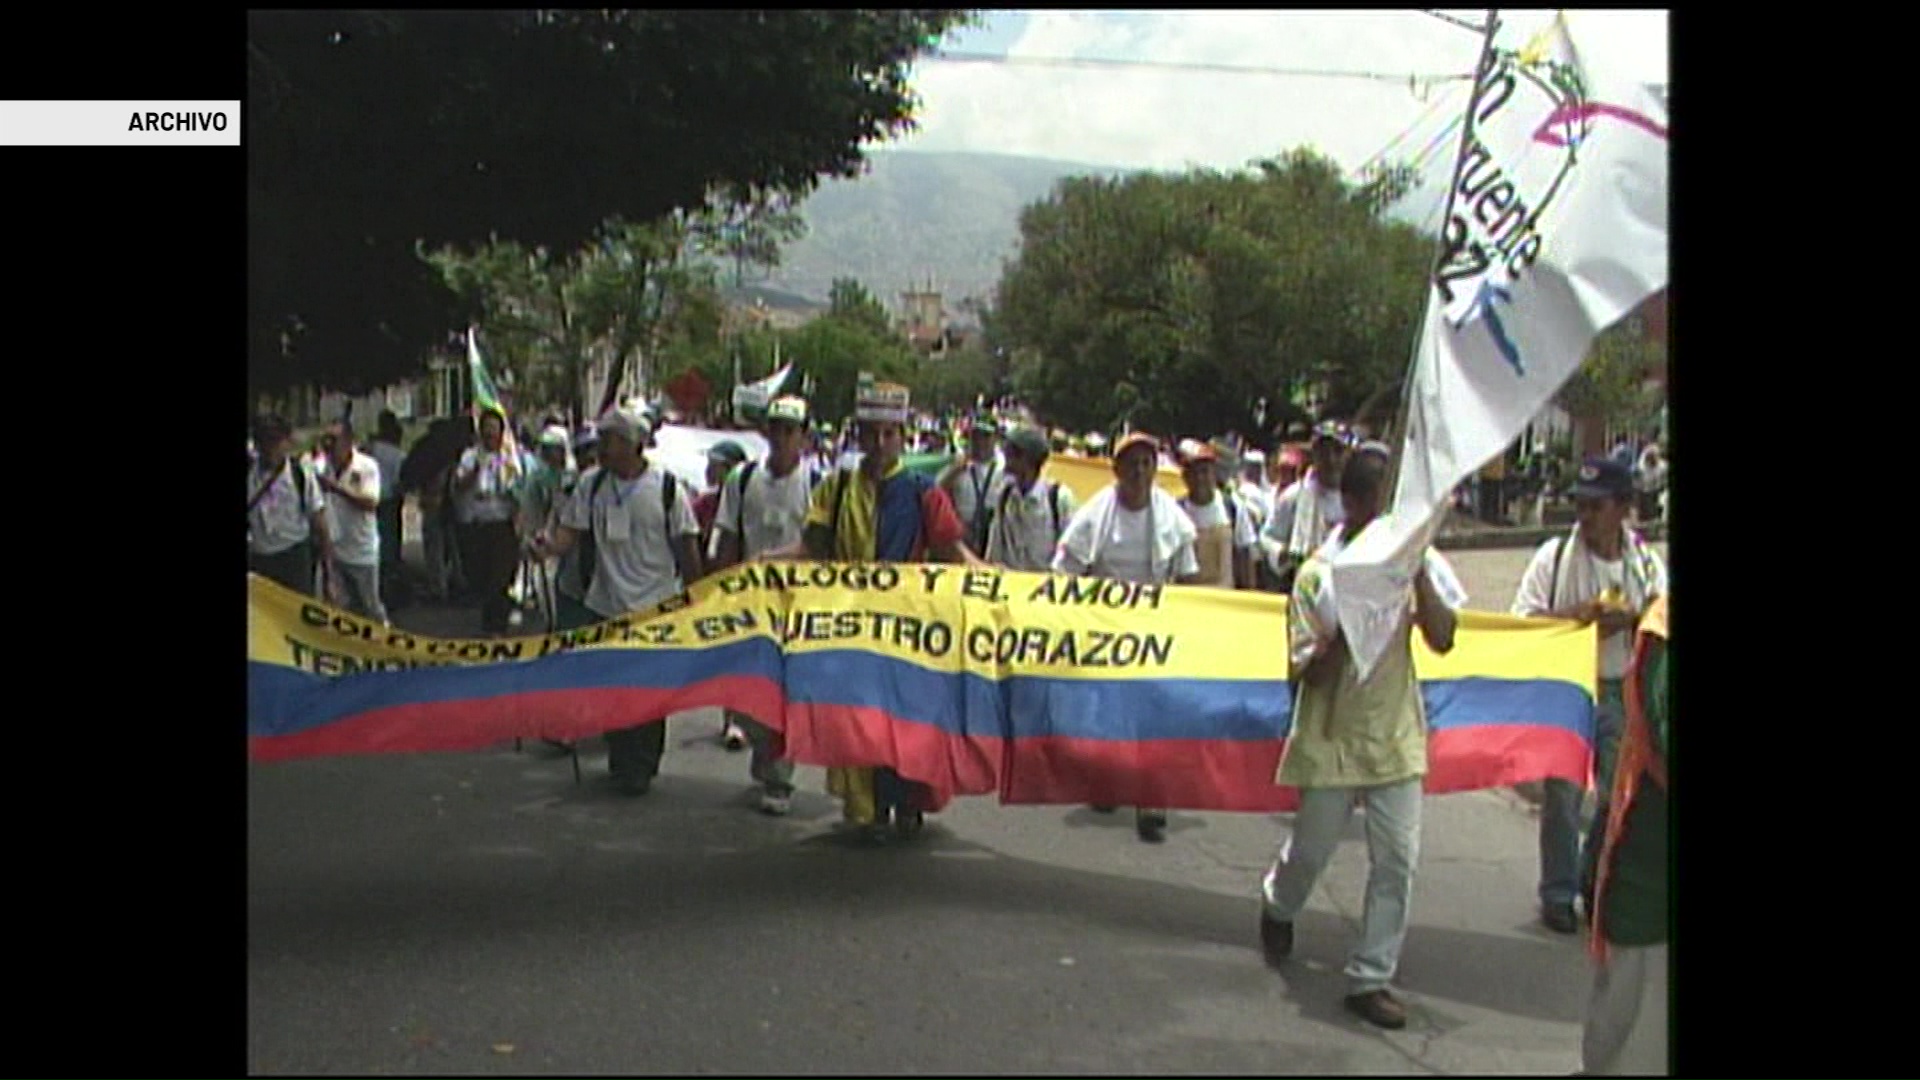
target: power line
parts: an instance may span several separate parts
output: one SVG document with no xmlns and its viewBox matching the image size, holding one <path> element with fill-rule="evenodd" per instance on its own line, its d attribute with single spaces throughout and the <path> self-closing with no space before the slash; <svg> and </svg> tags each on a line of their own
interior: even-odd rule
<svg viewBox="0 0 1920 1080">
<path fill-rule="evenodd" d="M 1177 71 L 1196 71 L 1230 74 L 1354 79 L 1390 83 L 1439 83 L 1471 80 L 1470 74 L 1417 74 L 1233 65 L 1211 63 L 1062 57 L 1038 57 L 959 52 L 940 50 L 921 59 L 933 62 L 980 63 L 1028 66 L 1078 68 L 1123 68 Z"/>
<path fill-rule="evenodd" d="M 1453 25 L 1470 31 L 1477 35 L 1485 35 L 1485 26 L 1431 9 L 1421 9 L 1422 13 Z"/>
<path fill-rule="evenodd" d="M 1361 169 L 1362 172 L 1373 165 L 1381 163 L 1418 128 L 1429 120 L 1437 110 L 1450 102 L 1450 96 L 1443 94 L 1435 97 L 1423 112 L 1396 135 L 1384 146 L 1369 157 Z"/>
</svg>

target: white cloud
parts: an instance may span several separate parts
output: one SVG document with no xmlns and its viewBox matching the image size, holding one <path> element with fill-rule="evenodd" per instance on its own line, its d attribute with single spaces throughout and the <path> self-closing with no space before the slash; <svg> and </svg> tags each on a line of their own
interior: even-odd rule
<svg viewBox="0 0 1920 1080">
<path fill-rule="evenodd" d="M 1012 64 L 926 63 L 916 73 L 915 85 L 923 100 L 920 132 L 897 145 L 902 149 L 991 152 L 1141 168 L 1232 167 L 1300 145 L 1313 145 L 1354 169 L 1421 118 L 1403 150 L 1410 153 L 1431 138 L 1464 103 L 1466 85 L 1458 81 L 1422 100 L 1405 82 L 1117 68 L 1064 68 Z M 1467 73 L 1479 54 L 1478 36 L 1422 13 L 1405 11 L 1047 12 L 1033 12 L 1009 54 L 1016 57 L 1087 58 L 1373 72 L 1395 75 Z M 1571 26 L 1590 57 L 1650 81 L 1667 81 L 1667 27 L 1665 11 L 1573 12 Z M 1505 15 L 1515 35 L 1529 35 L 1551 17 L 1549 12 L 1523 11 Z M 1483 12 L 1453 11 L 1470 20 Z"/>
</svg>

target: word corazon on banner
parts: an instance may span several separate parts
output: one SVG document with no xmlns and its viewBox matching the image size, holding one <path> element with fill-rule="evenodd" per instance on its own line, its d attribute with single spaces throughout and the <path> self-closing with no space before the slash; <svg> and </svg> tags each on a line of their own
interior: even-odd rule
<svg viewBox="0 0 1920 1080">
<path fill-rule="evenodd" d="M 1109 804 L 1258 812 L 1293 809 L 1296 793 L 1272 784 L 1291 721 L 1283 599 L 1271 595 L 939 566 L 767 562 L 716 573 L 658 609 L 575 631 L 517 639 L 439 640 L 387 629 L 251 576 L 248 727 L 252 757 L 260 762 L 329 755 L 478 749 L 518 737 L 577 739 L 685 710 L 719 705 L 743 712 L 779 730 L 794 761 L 823 767 L 887 765 L 932 788 L 940 805 L 961 795 L 997 795 L 1005 804 Z M 1590 769 L 1595 645 L 1593 630 L 1568 623 L 1465 613 L 1454 652 L 1442 658 L 1415 647 L 1432 730 L 1429 791 L 1463 791 L 1555 777 L 1584 782 Z"/>
</svg>

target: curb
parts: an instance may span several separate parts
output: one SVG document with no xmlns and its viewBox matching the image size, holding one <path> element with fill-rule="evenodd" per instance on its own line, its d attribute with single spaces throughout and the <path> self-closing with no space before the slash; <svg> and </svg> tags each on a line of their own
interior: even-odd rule
<svg viewBox="0 0 1920 1080">
<path fill-rule="evenodd" d="M 1571 530 L 1571 526 L 1555 528 L 1528 528 L 1488 529 L 1438 536 L 1434 542 L 1434 547 L 1441 550 L 1477 550 L 1536 547 L 1549 539 L 1563 536 Z M 1640 527 L 1641 535 L 1650 542 L 1662 543 L 1666 541 L 1667 527 L 1662 523 Z"/>
</svg>

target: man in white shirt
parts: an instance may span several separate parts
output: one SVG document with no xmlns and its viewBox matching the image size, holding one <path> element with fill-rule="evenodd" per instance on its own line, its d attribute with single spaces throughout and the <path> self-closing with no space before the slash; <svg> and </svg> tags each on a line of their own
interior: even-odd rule
<svg viewBox="0 0 1920 1080">
<path fill-rule="evenodd" d="M 985 560 L 1014 570 L 1049 572 L 1058 540 L 1077 509 L 1072 491 L 1057 481 L 1039 476 L 1052 451 L 1045 436 L 1034 428 L 1021 427 L 1007 435 L 1004 456 L 1008 478 L 992 511 Z"/>
<path fill-rule="evenodd" d="M 380 545 L 377 517 L 383 483 L 377 460 L 355 448 L 351 426 L 343 421 L 332 426 L 321 443 L 327 457 L 317 481 L 326 494 L 330 534 L 333 538 L 333 556 L 328 563 L 328 572 L 337 582 L 344 608 L 384 624 L 389 620 L 381 598 L 379 575 Z"/>
<path fill-rule="evenodd" d="M 331 560 L 333 552 L 327 524 L 325 496 L 312 469 L 293 454 L 291 426 L 282 418 L 270 415 L 257 418 L 254 427 L 255 460 L 249 474 L 248 534 L 250 570 L 301 594 L 310 594 L 313 588 L 316 551 L 321 559 Z"/>
<path fill-rule="evenodd" d="M 1095 576 L 1145 584 L 1200 584 L 1202 569 L 1195 550 L 1196 529 L 1178 503 L 1155 484 L 1159 458 L 1155 438 L 1136 430 L 1117 442 L 1112 463 L 1117 482 L 1099 493 L 1074 515 L 1063 534 L 1051 566 L 1054 573 Z M 1163 809 L 1136 808 L 1136 828 L 1142 842 L 1162 843 L 1167 819 Z M 1096 810 L 1107 812 L 1112 807 L 1096 806 Z"/>
<path fill-rule="evenodd" d="M 742 464 L 723 480 L 713 526 L 715 550 L 712 571 L 798 546 L 819 474 L 802 459 L 809 438 L 808 405 L 803 398 L 788 396 L 773 400 L 766 409 L 765 433 L 770 449 L 765 461 Z M 793 786 L 794 765 L 783 758 L 784 743 L 775 732 L 746 715 L 727 710 L 726 744 L 732 749 L 737 736 L 752 746 L 751 777 L 761 785 L 760 810 L 779 817 L 789 812 Z"/>
<path fill-rule="evenodd" d="M 1291 589 L 1293 577 L 1301 563 L 1323 545 L 1345 516 L 1338 483 L 1351 440 L 1344 426 L 1330 421 L 1317 428 L 1311 450 L 1313 464 L 1307 475 L 1277 495 L 1262 534 L 1263 555 L 1283 591 Z"/>
<path fill-rule="evenodd" d="M 1560 934 L 1577 932 L 1576 898 L 1582 898 L 1591 912 L 1594 873 L 1624 718 L 1624 681 L 1631 635 L 1652 602 L 1667 592 L 1667 570 L 1657 551 L 1625 525 L 1634 494 L 1630 468 L 1613 458 L 1590 458 L 1582 465 L 1572 490 L 1579 521 L 1570 536 L 1548 540 L 1539 548 L 1523 576 L 1511 610 L 1516 615 L 1572 619 L 1599 625 L 1598 690 L 1595 712 L 1595 774 L 1599 805 L 1583 845 L 1579 821 L 1583 791 L 1565 780 L 1546 780 L 1540 827 L 1541 874 L 1539 892 L 1543 923 Z"/>
<path fill-rule="evenodd" d="M 1196 529 L 1195 551 L 1200 568 L 1200 584 L 1226 589 L 1253 587 L 1251 554 L 1258 539 L 1249 513 L 1234 497 L 1218 485 L 1219 451 L 1213 446 L 1188 439 L 1181 445 L 1180 463 L 1188 494 L 1178 502 Z"/>
<path fill-rule="evenodd" d="M 687 487 L 664 469 L 649 466 L 643 452 L 652 430 L 646 420 L 630 410 L 614 410 L 599 420 L 598 435 L 601 465 L 581 476 L 551 541 L 540 546 L 542 555 L 564 556 L 578 544 L 592 546 L 581 554 L 581 571 L 586 576 L 584 608 L 594 619 L 603 620 L 643 611 L 669 599 L 703 574 L 698 545 L 699 529 Z M 607 734 L 613 783 L 622 794 L 645 795 L 659 769 L 665 747 L 666 721 L 662 718 Z"/>
<path fill-rule="evenodd" d="M 996 504 L 1006 479 L 1005 463 L 997 449 L 998 431 L 991 415 L 981 413 L 974 417 L 969 435 L 969 446 L 966 458 L 949 467 L 939 483 L 947 490 L 965 530 L 965 541 L 971 551 L 985 551 L 991 508 Z"/>
<path fill-rule="evenodd" d="M 1255 534 L 1263 531 L 1266 519 L 1271 513 L 1273 500 L 1277 492 L 1270 488 L 1267 481 L 1265 455 L 1258 448 L 1247 448 L 1240 459 L 1238 477 L 1233 489 L 1245 507 L 1254 513 Z"/>
</svg>

